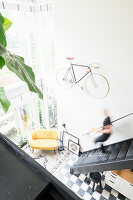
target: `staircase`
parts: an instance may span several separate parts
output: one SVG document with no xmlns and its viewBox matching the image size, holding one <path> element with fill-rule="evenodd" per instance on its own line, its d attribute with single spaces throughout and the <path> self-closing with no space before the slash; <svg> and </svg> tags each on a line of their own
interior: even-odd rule
<svg viewBox="0 0 133 200">
<path fill-rule="evenodd" d="M 129 139 L 121 142 L 105 146 L 106 153 L 104 154 L 102 153 L 100 148 L 94 149 L 83 153 L 79 158 L 73 165 L 70 169 L 70 172 L 75 175 L 81 173 L 86 174 L 89 172 L 98 172 L 114 170 L 123 169 L 132 169 L 133 167 L 133 139 Z"/>
</svg>

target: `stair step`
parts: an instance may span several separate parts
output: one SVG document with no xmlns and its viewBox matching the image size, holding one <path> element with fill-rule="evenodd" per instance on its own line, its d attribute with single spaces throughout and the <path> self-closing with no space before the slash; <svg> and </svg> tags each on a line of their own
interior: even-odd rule
<svg viewBox="0 0 133 200">
<path fill-rule="evenodd" d="M 129 142 L 124 142 L 117 157 L 119 159 L 125 157 L 129 148 L 130 145 Z"/>
<path fill-rule="evenodd" d="M 109 160 L 111 160 L 117 158 L 117 157 L 119 153 L 121 148 L 121 144 L 116 144 L 110 156 L 109 155 Z"/>
<path fill-rule="evenodd" d="M 86 155 L 88 156 L 84 159 L 83 159 L 81 164 L 82 164 L 86 163 L 86 159 L 87 160 L 94 155 L 94 154 L 96 150 L 95 149 L 88 152 L 90 153 Z"/>
<path fill-rule="evenodd" d="M 78 165 L 79 164 L 81 163 L 83 158 L 81 157 L 79 157 L 79 158 L 74 164 Z"/>
<path fill-rule="evenodd" d="M 90 154 L 89 150 L 88 152 L 84 153 L 82 156 L 83 160 L 84 159 Z"/>
<path fill-rule="evenodd" d="M 84 162 L 82 164 L 96 163 L 100 161 L 103 161 L 108 160 L 109 156 L 111 153 L 114 147 L 114 145 L 109 145 L 109 148 L 108 146 L 107 151 L 110 153 L 105 154 L 107 153 L 103 154 L 101 150 L 102 149 L 98 149 L 94 152 L 90 154 L 89 155 L 86 159 L 85 161 L 84 159 Z"/>
<path fill-rule="evenodd" d="M 133 156 L 133 139 L 132 141 L 128 151 L 126 156 L 129 157 Z"/>
<path fill-rule="evenodd" d="M 103 155 L 102 152 L 98 152 L 100 153 L 96 152 L 92 154 L 87 157 L 87 159 L 82 163 L 85 164 L 96 163 L 100 161 L 101 160 Z"/>
<path fill-rule="evenodd" d="M 112 144 L 111 146 L 110 144 L 107 150 L 107 152 L 110 152 L 110 155 L 115 146 L 115 144 Z"/>
<path fill-rule="evenodd" d="M 76 165 L 77 165 L 83 162 L 83 160 L 85 160 L 88 155 L 89 154 L 90 154 L 89 150 L 88 152 L 84 153 L 84 155 L 82 154 L 79 158 L 76 163 L 73 164 Z"/>
<path fill-rule="evenodd" d="M 85 161 L 87 157 L 93 154 L 96 150 L 93 150 L 86 152 L 82 154 L 79 158 L 76 163 L 73 164 L 75 165 L 82 164 L 84 161 L 84 159 Z"/>
<path fill-rule="evenodd" d="M 113 145 L 109 145 L 109 146 L 106 151 L 106 152 L 101 161 L 107 161 L 108 160 L 110 155 L 112 152 L 114 148 L 114 143 Z"/>
</svg>

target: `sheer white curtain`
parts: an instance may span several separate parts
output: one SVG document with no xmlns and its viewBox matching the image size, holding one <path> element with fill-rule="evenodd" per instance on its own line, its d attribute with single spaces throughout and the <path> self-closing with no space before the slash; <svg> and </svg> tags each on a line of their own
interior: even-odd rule
<svg viewBox="0 0 133 200">
<path fill-rule="evenodd" d="M 12 105 L 10 111 L 6 114 L 7 118 L 5 118 L 6 122 L 6 126 L 10 122 L 15 121 L 15 126 L 13 123 L 13 127 L 17 128 L 17 132 L 24 132 L 22 113 L 24 109 L 26 113 L 30 122 L 29 128 L 32 129 L 42 127 L 48 128 L 57 123 L 56 120 L 56 100 L 53 94 L 48 94 L 51 90 L 51 85 L 49 85 L 49 79 L 51 79 L 51 72 L 54 72 L 54 47 L 52 25 L 52 17 L 51 6 L 48 4 L 42 4 L 35 1 L 31 1 L 21 0 L 18 5 L 18 1 L 4 1 L 0 1 L 0 11 L 2 15 L 10 19 L 13 23 L 12 27 L 7 31 L 7 48 L 12 52 L 19 55 L 24 57 L 26 64 L 32 67 L 35 73 L 39 84 L 44 93 L 44 100 L 39 100 L 37 96 L 29 92 L 26 88 L 22 86 L 23 83 L 11 72 L 4 66 L 4 70 L 0 70 L 0 76 L 4 77 L 2 82 L 3 86 L 8 85 L 10 86 L 14 84 L 13 90 L 9 92 L 11 97 L 11 101 Z M 13 112 L 13 116 L 11 121 L 8 115 Z M 0 131 L 2 131 L 2 125 L 3 121 L 0 121 Z M 6 115 L 2 112 L 1 117 Z M 10 131 L 6 130 L 5 133 L 6 134 Z"/>
</svg>

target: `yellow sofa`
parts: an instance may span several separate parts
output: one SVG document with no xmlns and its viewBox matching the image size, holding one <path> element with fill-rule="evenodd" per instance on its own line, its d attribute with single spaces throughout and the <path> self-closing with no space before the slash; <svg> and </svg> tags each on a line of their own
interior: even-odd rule
<svg viewBox="0 0 133 200">
<path fill-rule="evenodd" d="M 41 129 L 33 131 L 32 136 L 32 141 L 30 145 L 31 148 L 33 149 L 48 150 L 56 150 L 58 145 L 58 134 L 56 130 L 49 129 L 51 130 L 45 129 Z"/>
</svg>

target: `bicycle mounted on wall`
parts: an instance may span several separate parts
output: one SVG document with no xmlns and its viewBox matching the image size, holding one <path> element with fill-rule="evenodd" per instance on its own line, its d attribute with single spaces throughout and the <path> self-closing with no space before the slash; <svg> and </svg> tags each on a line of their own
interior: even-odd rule
<svg viewBox="0 0 133 200">
<path fill-rule="evenodd" d="M 70 62 L 70 66 L 68 69 L 62 68 L 57 71 L 57 81 L 60 87 L 61 87 L 67 90 L 71 88 L 72 88 L 73 85 L 78 83 L 86 77 L 85 84 L 85 89 L 89 94 L 91 96 L 94 98 L 99 99 L 101 99 L 107 96 L 109 92 L 110 88 L 108 80 L 101 74 L 97 73 L 93 73 L 92 70 L 93 68 L 96 69 L 100 68 L 100 64 L 98 63 L 92 63 L 87 66 L 79 64 L 73 64 L 72 61 L 75 58 L 67 57 L 67 61 L 68 59 Z M 75 73 L 76 69 L 75 67 L 79 67 L 86 68 L 86 70 L 85 74 L 78 79 L 77 78 Z"/>
</svg>

